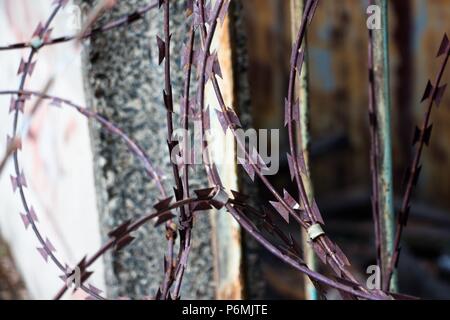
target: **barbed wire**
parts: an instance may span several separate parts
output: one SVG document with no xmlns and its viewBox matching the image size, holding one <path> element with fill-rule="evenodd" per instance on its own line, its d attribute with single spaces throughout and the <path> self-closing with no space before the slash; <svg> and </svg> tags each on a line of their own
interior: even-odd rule
<svg viewBox="0 0 450 320">
<path fill-rule="evenodd" d="M 223 23 L 231 0 L 218 0 L 214 2 L 186 0 L 187 11 L 186 20 L 190 25 L 189 38 L 182 56 L 182 66 L 185 70 L 181 113 L 183 129 L 187 130 L 191 119 L 200 119 L 202 131 L 202 153 L 205 160 L 204 165 L 210 184 L 204 189 L 193 190 L 195 197 L 190 196 L 189 164 L 186 158 L 190 153 L 185 138 L 182 145 L 172 139 L 174 126 L 170 44 L 170 0 L 153 1 L 138 9 L 100 27 L 92 27 L 93 23 L 79 35 L 50 38 L 50 25 L 60 10 L 67 4 L 67 0 L 55 0 L 55 7 L 44 24 L 39 24 L 31 41 L 0 47 L 0 51 L 28 48 L 30 52 L 26 60 L 21 60 L 18 72 L 21 76 L 19 89 L 0 91 L 0 95 L 11 95 L 10 111 L 13 115 L 13 126 L 12 135 L 7 137 L 8 149 L 0 168 L 3 168 L 9 156 L 13 156 L 15 176 L 11 176 L 13 192 L 18 192 L 25 212 L 20 215 L 26 229 L 31 227 L 39 243 L 38 251 L 46 263 L 50 261 L 63 273 L 60 277 L 65 283 L 54 298 L 61 298 L 74 280 L 75 270 L 79 279 L 78 287 L 87 293 L 90 299 L 104 299 L 101 290 L 87 282 L 92 273 L 87 269 L 108 251 L 125 249 L 134 239 L 132 233 L 151 221 L 155 221 L 155 227 L 165 223 L 168 246 L 164 261 L 164 277 L 155 299 L 180 299 L 179 294 L 189 257 L 194 215 L 213 209 L 225 208 L 252 237 L 270 252 L 287 264 L 308 275 L 321 294 L 326 295 L 323 286 L 335 288 L 345 297 L 368 299 L 390 299 L 403 297 L 388 292 L 388 287 L 383 290 L 368 290 L 348 269 L 350 262 L 337 244 L 330 239 L 323 229 L 325 224 L 315 200 L 309 199 L 305 190 L 304 179 L 308 178 L 302 151 L 297 150 L 294 138 L 297 128 L 299 103 L 295 96 L 296 75 L 300 75 L 305 53 L 301 49 L 309 25 L 313 18 L 320 0 L 307 0 L 296 42 L 293 47 L 290 64 L 289 91 L 285 103 L 285 124 L 288 129 L 290 150 L 288 154 L 290 174 L 298 189 L 298 201 L 285 190 L 280 194 L 264 175 L 266 165 L 256 149 L 248 150 L 236 131 L 242 128 L 239 118 L 232 107 L 226 105 L 217 79 L 221 74 L 217 52 L 211 52 L 211 47 L 218 24 Z M 21 139 L 18 135 L 19 116 L 24 113 L 25 103 L 32 98 L 50 101 L 53 107 L 70 107 L 90 120 L 97 123 L 110 134 L 119 137 L 134 157 L 140 161 L 146 174 L 156 185 L 163 200 L 156 203 L 150 212 L 133 221 L 129 220 L 123 222 L 108 234 L 110 238 L 89 259 L 86 255 L 74 268 L 70 268 L 56 256 L 56 249 L 50 240 L 37 226 L 38 216 L 26 197 L 24 190 L 27 186 L 26 174 L 20 169 L 18 153 L 21 149 Z M 45 92 L 25 90 L 26 80 L 32 76 L 36 64 L 35 55 L 43 47 L 73 40 L 82 40 L 118 27 L 126 27 L 143 18 L 148 11 L 163 7 L 164 17 L 164 37 L 157 37 L 160 64 L 164 61 L 165 86 L 163 95 L 167 118 L 169 157 L 178 145 L 177 163 L 172 163 L 172 173 L 175 183 L 173 197 L 166 193 L 162 183 L 164 179 L 162 171 L 154 167 L 144 149 L 116 125 L 101 115 L 66 99 L 50 95 Z M 268 202 L 262 211 L 250 206 L 246 196 L 236 191 L 226 192 L 216 165 L 211 159 L 206 133 L 210 128 L 210 109 L 205 107 L 205 88 L 208 82 L 212 83 L 216 99 L 220 109 L 216 111 L 216 115 L 225 133 L 230 130 L 238 147 L 249 161 L 238 159 L 253 182 L 258 177 L 276 200 Z M 408 208 L 413 185 L 417 182 L 416 178 L 423 146 L 428 144 L 431 131 L 429 123 L 433 101 L 439 105 L 445 88 L 439 86 L 450 52 L 449 40 L 445 37 L 438 53 L 447 55 L 434 86 L 428 85 L 424 99 L 431 99 L 423 129 L 416 131 L 415 143 L 419 142 L 418 152 L 413 163 L 403 206 Z M 324 264 L 330 266 L 337 277 L 331 278 L 309 269 L 301 257 L 301 248 L 296 243 L 293 236 L 284 232 L 271 218 L 274 212 L 279 215 L 289 224 L 290 216 L 310 234 L 310 242 L 316 254 Z M 197 69 L 197 96 L 191 100 L 193 67 Z M 404 208 L 401 215 L 396 240 L 396 249 L 400 242 L 402 227 L 406 223 Z M 200 37 L 201 49 L 194 49 L 196 35 Z M 180 244 L 178 253 L 173 252 L 177 238 Z M 272 237 L 281 241 L 282 245 L 272 241 Z M 249 214 L 259 222 L 255 225 Z M 173 220 L 178 215 L 178 224 Z"/>
</svg>

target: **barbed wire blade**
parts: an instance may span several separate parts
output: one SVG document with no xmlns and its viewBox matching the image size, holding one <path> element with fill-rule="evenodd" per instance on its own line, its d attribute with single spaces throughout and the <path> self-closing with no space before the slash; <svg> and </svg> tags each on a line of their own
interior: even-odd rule
<svg viewBox="0 0 450 320">
<path fill-rule="evenodd" d="M 18 67 L 17 75 L 18 75 L 22 74 L 25 70 L 26 63 L 23 59 L 23 57 L 20 62 L 19 69 Z"/>
<path fill-rule="evenodd" d="M 282 203 L 275 201 L 269 201 L 269 202 L 275 209 L 286 222 L 289 223 L 289 212 L 284 206 Z"/>
<path fill-rule="evenodd" d="M 29 225 L 33 222 L 38 222 L 38 219 L 33 207 L 30 207 L 29 212 L 24 214 L 20 213 L 21 218 L 24 224 L 26 230 L 28 229 Z"/>
<path fill-rule="evenodd" d="M 200 189 L 194 190 L 194 192 L 199 200 L 205 200 L 211 197 L 213 192 L 214 192 L 215 188 L 213 186 L 212 188 Z"/>
<path fill-rule="evenodd" d="M 40 254 L 45 261 L 46 262 L 48 262 L 48 258 L 51 253 L 56 251 L 54 247 L 47 237 L 47 239 L 42 247 L 38 247 L 37 249 Z"/>
<path fill-rule="evenodd" d="M 299 55 L 297 61 L 296 69 L 297 71 L 297 75 L 300 79 L 301 81 L 301 75 L 304 63 L 305 55 L 304 49 L 299 52 Z"/>
<path fill-rule="evenodd" d="M 421 101 L 422 102 L 430 98 L 435 102 L 437 107 L 439 107 L 441 103 L 447 87 L 447 84 L 441 86 L 436 88 L 432 85 L 430 79 L 427 83 L 425 91 L 423 97 Z"/>
<path fill-rule="evenodd" d="M 431 82 L 432 81 L 428 80 L 423 97 L 422 98 L 421 102 L 423 102 L 429 98 L 430 98 L 431 95 L 434 89 L 434 87 Z"/>
<path fill-rule="evenodd" d="M 108 236 L 117 240 L 118 240 L 128 233 L 128 227 L 129 227 L 131 223 L 131 219 L 127 220 L 114 229 L 108 233 Z"/>
<path fill-rule="evenodd" d="M 163 40 L 158 36 L 156 36 L 158 49 L 159 51 L 159 66 L 163 62 L 166 56 L 165 48 L 166 46 L 165 41 Z"/>
<path fill-rule="evenodd" d="M 88 271 L 87 268 L 87 264 L 86 262 L 87 258 L 85 255 L 82 260 L 78 263 L 77 267 L 80 273 L 80 277 L 79 281 L 80 281 L 77 285 L 81 286 L 82 285 L 88 280 L 93 273 L 92 271 Z M 76 269 L 73 270 L 74 274 Z"/>
<path fill-rule="evenodd" d="M 286 97 L 285 99 L 285 117 L 284 126 L 287 127 L 288 125 L 292 120 L 291 114 L 292 110 L 288 99 Z"/>
<path fill-rule="evenodd" d="M 36 64 L 36 60 L 35 62 L 30 62 L 28 63 L 23 60 L 23 57 L 21 60 L 17 74 L 18 76 L 26 71 L 28 72 L 26 73 L 30 76 L 32 75 Z"/>
<path fill-rule="evenodd" d="M 24 113 L 24 102 L 20 100 L 17 100 L 13 97 L 11 97 L 9 111 L 10 114 L 15 111 L 17 110 L 21 112 L 22 113 Z"/>
<path fill-rule="evenodd" d="M 155 210 L 156 209 L 159 212 L 168 210 L 173 199 L 173 196 L 169 197 L 160 201 L 153 206 Z"/>
<path fill-rule="evenodd" d="M 43 22 L 39 22 L 32 36 L 33 37 L 40 37 L 43 31 L 44 31 L 44 27 L 42 23 Z"/>
<path fill-rule="evenodd" d="M 44 247 L 37 247 L 37 249 L 39 253 L 46 263 L 48 262 L 48 257 L 49 255 L 47 251 Z"/>
<path fill-rule="evenodd" d="M 447 34 L 444 34 L 443 41 L 442 39 L 441 45 L 438 52 L 437 57 L 439 57 L 444 54 L 448 54 L 448 53 L 450 50 L 450 42 L 448 38 Z"/>
<path fill-rule="evenodd" d="M 242 126 L 240 119 L 237 115 L 235 111 L 231 108 L 227 107 L 226 110 L 226 112 L 229 118 L 231 123 L 234 128 L 241 128 Z"/>
<path fill-rule="evenodd" d="M 422 132 L 422 130 L 417 127 L 416 126 L 413 140 L 413 145 L 417 144 L 421 139 L 423 133 L 423 140 L 425 144 L 425 145 L 429 146 L 429 142 L 430 143 L 433 126 L 434 125 L 430 125 L 429 127 Z"/>
<path fill-rule="evenodd" d="M 298 202 L 284 189 L 283 190 L 283 194 L 284 200 L 289 207 L 295 210 L 302 210 L 302 209 Z"/>
<path fill-rule="evenodd" d="M 10 177 L 13 190 L 14 194 L 16 192 L 18 188 L 23 188 L 27 187 L 27 184 L 25 176 L 23 172 L 23 170 L 17 177 L 11 176 Z"/>
<path fill-rule="evenodd" d="M 215 52 L 209 55 L 207 59 L 205 71 L 205 77 L 206 79 L 210 79 L 214 77 L 215 76 L 217 76 L 222 79 L 223 77 L 222 72 L 218 58 L 218 55 L 216 51 Z"/>
<path fill-rule="evenodd" d="M 209 131 L 211 128 L 210 113 L 210 109 L 208 105 L 204 113 L 203 118 L 203 124 L 205 131 Z M 201 114 L 201 111 L 200 112 Z"/>
<path fill-rule="evenodd" d="M 25 227 L 26 231 L 27 230 L 30 224 L 31 223 L 29 218 L 27 214 L 20 214 L 21 216 L 21 218 Z"/>
</svg>

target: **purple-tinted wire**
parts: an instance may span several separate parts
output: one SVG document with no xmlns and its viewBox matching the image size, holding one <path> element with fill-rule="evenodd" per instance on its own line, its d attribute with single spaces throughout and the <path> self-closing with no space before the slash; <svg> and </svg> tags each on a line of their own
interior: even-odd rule
<svg viewBox="0 0 450 320">
<path fill-rule="evenodd" d="M 24 89 L 28 73 L 29 73 L 31 63 L 37 51 L 35 48 L 31 48 L 30 52 L 26 61 L 22 76 L 21 76 L 19 88 L 17 91 L 21 92 Z M 17 129 L 19 114 L 19 104 L 21 101 L 22 94 L 19 92 L 19 98 L 15 101 L 14 106 L 14 116 L 13 125 L 12 136 L 15 137 L 17 133 Z M 39 35 L 42 36 L 48 29 L 51 23 L 59 11 L 62 7 L 61 3 L 58 3 L 47 20 Z M 24 190 L 22 184 L 18 184 L 17 188 L 19 192 L 22 204 L 27 215 L 30 216 L 30 209 L 27 201 L 25 195 Z M 40 244 L 46 249 L 46 242 L 41 235 L 35 223 L 34 219 L 30 219 L 30 223 L 33 230 Z M 66 268 L 64 267 L 53 253 L 52 250 L 46 250 L 48 256 L 60 270 L 60 271 L 65 272 Z M 17 151 L 13 153 L 14 167 L 15 172 L 18 177 L 20 176 L 20 172 L 18 156 L 18 152 Z"/>
</svg>

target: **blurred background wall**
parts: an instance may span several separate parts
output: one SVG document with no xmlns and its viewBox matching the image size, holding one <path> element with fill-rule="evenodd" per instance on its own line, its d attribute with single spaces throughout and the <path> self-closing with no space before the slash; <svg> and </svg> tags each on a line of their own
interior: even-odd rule
<svg viewBox="0 0 450 320">
<path fill-rule="evenodd" d="M 337 189 L 369 186 L 367 111 L 367 42 L 366 14 L 367 1 L 353 0 L 330 1 L 325 0 L 320 2 L 315 18 L 308 35 L 311 77 L 312 132 L 316 146 L 323 142 L 336 141 L 345 142 L 346 148 L 337 148 L 338 152 L 331 153 L 314 163 L 313 169 L 316 188 L 319 193 L 333 192 Z M 390 2 L 390 37 L 391 83 L 394 123 L 394 157 L 396 165 L 396 182 L 400 179 L 411 149 L 412 134 L 415 125 L 420 123 L 424 109 L 420 102 L 427 81 L 434 78 L 440 63 L 435 57 L 444 33 L 449 31 L 450 4 L 445 0 L 400 0 Z M 249 0 L 245 3 L 250 39 L 252 97 L 255 121 L 262 127 L 270 126 L 279 127 L 283 116 L 283 100 L 287 93 L 287 86 L 291 41 L 289 13 L 289 1 L 269 0 Z M 434 133 L 431 145 L 425 156 L 423 177 L 419 186 L 418 198 L 444 208 L 450 208 L 450 179 L 443 178 L 450 176 L 444 167 L 448 167 L 450 152 L 448 145 L 449 131 L 447 124 L 450 116 L 450 108 L 446 107 L 450 101 L 448 94 L 443 107 L 434 116 Z M 450 78 L 447 72 L 445 80 Z"/>
<path fill-rule="evenodd" d="M 312 147 L 312 176 L 315 192 L 329 229 L 337 240 L 341 241 L 355 262 L 365 267 L 373 263 L 374 255 L 370 205 L 370 173 L 369 160 L 367 43 L 368 33 L 366 25 L 368 0 L 322 0 L 308 34 L 310 83 Z M 403 193 L 402 180 L 411 156 L 414 127 L 422 123 L 425 106 L 420 103 L 428 80 L 434 81 L 442 60 L 435 57 L 444 33 L 450 32 L 450 2 L 446 0 L 389 0 L 392 115 L 393 123 L 395 193 L 397 202 Z M 413 213 L 406 231 L 401 263 L 405 271 L 400 284 L 403 289 L 412 293 L 432 297 L 450 297 L 448 283 L 444 279 L 449 275 L 450 231 L 450 133 L 448 124 L 450 119 L 450 95 L 446 94 L 442 107 L 433 113 L 433 134 L 430 145 L 424 153 L 422 173 L 414 199 Z M 284 97 L 286 97 L 291 45 L 290 6 L 289 1 L 269 0 L 247 0 L 245 4 L 251 62 L 250 78 L 255 126 L 262 128 L 282 128 L 284 114 Z M 273 286 L 285 294 L 301 298 L 301 293 L 290 288 L 291 279 L 276 276 L 283 266 L 273 267 L 274 262 L 268 259 L 267 274 Z M 289 179 L 285 160 L 285 175 L 276 179 L 284 185 Z M 450 74 L 447 70 L 442 83 L 448 82 Z M 299 282 L 299 277 L 292 275 Z"/>
</svg>

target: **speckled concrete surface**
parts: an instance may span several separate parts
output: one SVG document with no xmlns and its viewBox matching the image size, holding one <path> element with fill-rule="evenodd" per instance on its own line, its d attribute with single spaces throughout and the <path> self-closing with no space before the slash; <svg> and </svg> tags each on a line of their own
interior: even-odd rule
<svg viewBox="0 0 450 320">
<path fill-rule="evenodd" d="M 118 125 L 131 137 L 137 140 L 150 156 L 154 164 L 170 175 L 169 159 L 167 155 L 166 139 L 165 112 L 162 100 L 162 90 L 164 86 L 163 66 L 158 66 L 158 51 L 155 37 L 162 34 L 162 15 L 156 10 L 152 10 L 144 19 L 127 28 L 118 29 L 95 37 L 84 48 L 86 94 L 90 106 Z M 150 209 L 159 196 L 155 187 L 143 173 L 139 164 L 134 161 L 123 145 L 92 126 L 91 131 L 102 236 L 105 241 L 107 232 L 125 220 L 138 217 Z M 150 225 L 137 233 L 137 239 L 124 251 L 105 257 L 106 279 L 109 297 L 128 296 L 134 298 L 141 298 L 155 293 L 161 281 L 163 273 L 163 256 L 166 248 L 165 231 L 162 227 L 156 229 Z M 188 270 L 185 277 L 181 293 L 183 299 L 206 299 L 214 297 L 213 268 L 209 215 L 203 215 L 196 218 Z M 187 26 L 184 22 L 183 1 L 173 1 L 172 9 L 173 79 L 175 104 L 179 101 L 182 84 L 182 73 L 179 66 L 181 47 L 187 34 Z M 98 23 L 105 23 L 149 2 L 142 0 L 119 1 L 115 9 L 104 16 Z M 197 185 L 206 185 L 205 173 L 199 169 L 191 181 Z M 92 0 L 81 0 L 83 11 L 92 6 Z M 171 186 L 170 180 L 166 183 L 167 191 Z"/>
</svg>

